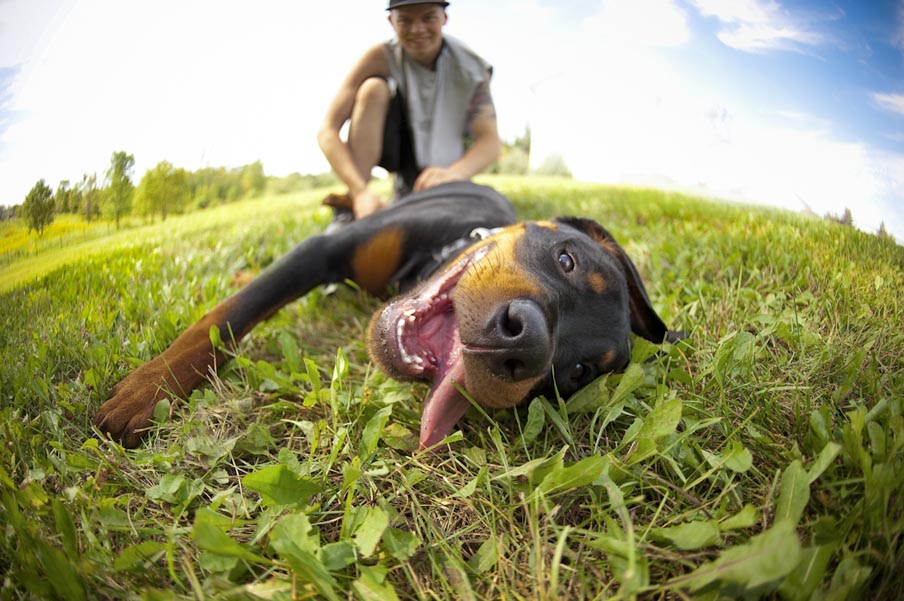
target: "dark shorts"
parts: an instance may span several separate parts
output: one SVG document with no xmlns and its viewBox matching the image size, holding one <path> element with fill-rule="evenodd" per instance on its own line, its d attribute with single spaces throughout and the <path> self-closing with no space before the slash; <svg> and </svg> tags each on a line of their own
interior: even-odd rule
<svg viewBox="0 0 904 601">
<path fill-rule="evenodd" d="M 400 92 L 397 88 L 389 106 L 384 129 L 382 153 L 378 165 L 394 175 L 395 179 L 394 190 L 394 197 L 399 198 L 408 194 L 412 191 L 413 185 L 420 171 L 416 161 L 410 125 L 407 118 L 406 105 Z"/>
</svg>

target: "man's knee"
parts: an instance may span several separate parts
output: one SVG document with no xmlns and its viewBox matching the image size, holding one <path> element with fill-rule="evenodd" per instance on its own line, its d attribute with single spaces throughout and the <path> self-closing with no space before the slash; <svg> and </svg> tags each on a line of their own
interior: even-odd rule
<svg viewBox="0 0 904 601">
<path fill-rule="evenodd" d="M 388 107 L 391 97 L 391 93 L 389 85 L 385 79 L 378 77 L 372 77 L 365 80 L 358 88 L 355 100 L 356 107 L 362 109 L 367 108 L 380 109 L 384 110 Z"/>
</svg>

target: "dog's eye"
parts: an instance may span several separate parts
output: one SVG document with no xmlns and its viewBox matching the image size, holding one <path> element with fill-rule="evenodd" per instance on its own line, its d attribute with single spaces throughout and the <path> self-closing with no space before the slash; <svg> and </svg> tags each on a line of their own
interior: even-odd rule
<svg viewBox="0 0 904 601">
<path fill-rule="evenodd" d="M 564 272 L 568 273 L 574 270 L 575 266 L 575 262 L 573 257 L 567 252 L 563 251 L 558 255 L 558 261 L 561 267 Z"/>
<path fill-rule="evenodd" d="M 570 376 L 572 382 L 578 383 L 582 381 L 586 377 L 589 372 L 589 368 L 583 363 L 578 363 L 572 368 Z"/>
</svg>

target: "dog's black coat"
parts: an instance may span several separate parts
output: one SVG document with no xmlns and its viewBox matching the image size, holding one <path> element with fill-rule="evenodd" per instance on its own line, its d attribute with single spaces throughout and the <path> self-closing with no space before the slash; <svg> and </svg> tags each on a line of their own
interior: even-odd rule
<svg viewBox="0 0 904 601">
<path fill-rule="evenodd" d="M 209 328 L 216 326 L 231 345 L 285 304 L 320 285 L 351 280 L 372 293 L 402 292 L 373 317 L 367 338 L 372 357 L 391 377 L 432 381 L 432 390 L 424 406 L 421 446 L 433 445 L 447 435 L 469 405 L 455 384 L 462 385 L 477 402 L 488 407 L 511 407 L 542 391 L 567 396 L 601 373 L 623 369 L 630 357 L 630 331 L 660 344 L 671 334 L 653 309 L 633 263 L 604 228 L 589 219 L 563 218 L 542 222 L 517 222 L 511 202 L 491 188 L 460 181 L 412 195 L 375 214 L 330 233 L 307 238 L 242 290 L 218 305 L 178 337 L 164 353 L 132 372 L 116 386 L 96 417 L 99 430 L 135 447 L 149 424 L 156 402 L 164 397 L 184 397 L 225 359 L 210 343 Z"/>
</svg>

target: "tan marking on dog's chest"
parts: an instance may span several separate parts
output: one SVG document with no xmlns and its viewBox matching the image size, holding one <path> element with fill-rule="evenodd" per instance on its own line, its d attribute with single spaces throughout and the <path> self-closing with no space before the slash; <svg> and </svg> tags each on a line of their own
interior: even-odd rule
<svg viewBox="0 0 904 601">
<path fill-rule="evenodd" d="M 383 292 L 397 269 L 402 255 L 403 235 L 400 229 L 386 229 L 378 232 L 372 237 L 357 247 L 352 258 L 352 266 L 353 280 L 364 289 L 373 295 Z"/>
</svg>

